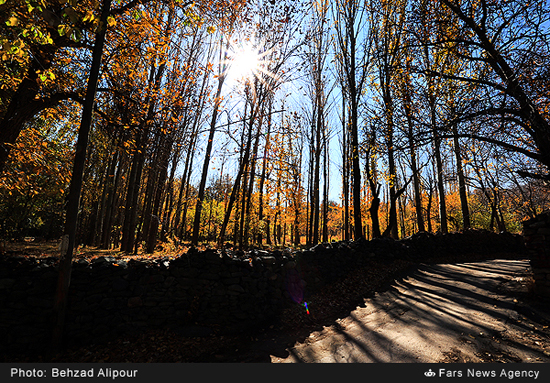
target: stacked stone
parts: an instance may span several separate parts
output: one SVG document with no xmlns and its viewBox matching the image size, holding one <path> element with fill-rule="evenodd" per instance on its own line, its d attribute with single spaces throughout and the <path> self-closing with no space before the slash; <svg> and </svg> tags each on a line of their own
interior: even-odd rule
<svg viewBox="0 0 550 383">
<path fill-rule="evenodd" d="M 42 347 L 39 342 L 49 342 L 51 338 L 51 332 L 52 326 L 50 321 L 53 303 L 57 274 L 50 259 L 41 259 L 40 261 L 32 259 L 20 259 L 5 257 L 0 264 L 0 339 L 0 350 L 15 352 L 23 350 L 36 351 Z"/>
<path fill-rule="evenodd" d="M 285 305 L 291 303 L 285 282 L 289 273 L 296 268 L 296 262 L 281 254 L 274 255 L 263 252 L 244 258 L 232 257 L 223 252 L 210 250 L 202 252 L 192 251 L 173 260 L 161 259 L 152 261 L 134 260 L 127 262 L 110 257 L 100 257 L 91 261 L 79 260 L 73 264 L 65 331 L 67 342 L 74 344 L 104 342 L 123 334 L 168 326 L 177 329 L 200 325 L 204 328 L 215 328 L 225 332 L 233 332 L 260 326 L 275 319 Z M 16 352 L 41 351 L 51 343 L 52 311 L 57 275 L 57 263 L 25 258 L 5 258 L 0 261 L 0 335 L 3 341 L 0 345 L 0 352 Z"/>
<path fill-rule="evenodd" d="M 545 212 L 529 220 L 523 222 L 523 234 L 526 246 L 529 252 L 530 258 L 530 262 L 535 282 L 535 292 L 537 295 L 550 298 L 550 212 Z"/>
<path fill-rule="evenodd" d="M 439 254 L 491 249 L 497 251 L 503 246 L 511 252 L 519 248 L 518 243 L 523 244 L 523 239 L 518 236 L 481 232 L 467 234 L 441 235 L 421 234 L 399 241 L 385 238 L 369 241 L 363 239 L 320 244 L 305 250 L 253 250 L 248 252 L 224 250 L 189 251 L 174 259 L 164 258 L 149 260 L 132 259 L 128 262 L 110 257 L 100 257 L 91 261 L 81 260 L 74 262 L 72 274 L 65 331 L 67 341 L 76 345 L 107 341 L 125 333 L 168 327 L 184 332 L 199 327 L 202 333 L 240 331 L 273 323 L 284 313 L 283 308 L 309 301 L 316 292 L 363 267 L 375 267 L 374 261 L 390 262 L 396 259 L 407 259 L 417 261 Z M 37 351 L 49 345 L 51 339 L 53 299 L 58 274 L 56 258 L 2 257 L 0 264 L 0 352 L 18 352 Z M 550 226 L 536 226 L 535 234 L 544 241 L 548 233 L 542 229 Z"/>
</svg>

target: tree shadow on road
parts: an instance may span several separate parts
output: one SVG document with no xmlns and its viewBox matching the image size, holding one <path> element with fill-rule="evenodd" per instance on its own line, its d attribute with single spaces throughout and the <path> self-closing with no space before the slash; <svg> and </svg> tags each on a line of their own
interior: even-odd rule
<svg viewBox="0 0 550 383">
<path fill-rule="evenodd" d="M 550 361 L 550 309 L 530 293 L 530 269 L 527 261 L 505 260 L 495 260 L 485 262 L 441 265 L 422 265 L 407 276 L 394 281 L 387 289 L 365 300 L 366 305 L 351 312 L 344 322 L 338 321 L 300 342 L 325 342 L 318 349 L 303 347 L 289 349 L 287 354 L 293 362 L 356 362 L 360 361 L 381 362 L 419 362 L 418 351 L 414 352 L 407 348 L 407 341 L 414 338 L 421 345 L 445 339 L 445 343 L 438 345 L 443 356 L 435 362 L 521 362 Z M 389 325 L 396 330 L 388 334 L 377 329 Z M 335 338 L 327 340 L 330 335 Z M 280 357 L 285 358 L 284 352 Z"/>
</svg>

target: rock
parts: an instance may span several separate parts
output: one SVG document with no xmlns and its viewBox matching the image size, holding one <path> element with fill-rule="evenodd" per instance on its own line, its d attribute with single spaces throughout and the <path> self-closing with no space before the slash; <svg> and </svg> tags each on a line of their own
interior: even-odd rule
<svg viewBox="0 0 550 383">
<path fill-rule="evenodd" d="M 129 284 L 127 281 L 121 278 L 115 278 L 112 283 L 112 287 L 113 291 L 119 291 L 127 289 Z"/>
<path fill-rule="evenodd" d="M 220 279 L 220 275 L 218 274 L 207 272 L 202 274 L 201 273 L 200 277 L 208 280 L 218 280 Z"/>
<path fill-rule="evenodd" d="M 176 279 L 172 276 L 167 276 L 163 284 L 164 288 L 168 288 L 172 286 L 175 283 Z"/>
<path fill-rule="evenodd" d="M 7 278 L 3 278 L 5 279 L 0 279 L 0 289 L 8 289 L 12 287 L 15 283 L 16 281 L 15 279 Z"/>
<path fill-rule="evenodd" d="M 266 264 L 271 265 L 277 264 L 276 263 L 276 258 L 273 256 L 262 256 L 264 257 L 260 257 L 261 261 Z"/>
<path fill-rule="evenodd" d="M 211 250 L 206 250 L 202 255 L 203 258 L 208 262 L 217 263 L 222 261 L 222 259 L 221 254 Z"/>
<path fill-rule="evenodd" d="M 27 305 L 34 307 L 45 308 L 52 308 L 53 306 L 53 297 L 50 299 L 42 298 L 31 296 L 32 297 L 28 297 L 26 301 Z"/>
<path fill-rule="evenodd" d="M 95 265 L 96 264 L 107 263 L 111 263 L 115 262 L 115 258 L 110 256 L 107 257 L 103 256 L 101 257 L 100 257 L 93 259 L 91 263 Z"/>
<path fill-rule="evenodd" d="M 253 250 L 252 253 L 254 256 L 263 257 L 267 257 L 272 255 L 273 254 L 269 252 L 264 250 Z"/>
<path fill-rule="evenodd" d="M 320 254 L 318 253 L 322 253 L 326 251 L 326 247 L 322 244 L 318 244 L 314 246 L 310 249 L 310 250 L 315 253 Z"/>
<path fill-rule="evenodd" d="M 241 293 L 245 293 L 245 290 L 242 286 L 236 284 L 228 286 L 228 290 L 237 292 Z"/>
<path fill-rule="evenodd" d="M 284 266 L 285 269 L 295 269 L 297 265 L 298 264 L 294 261 L 289 261 L 285 263 Z"/>
</svg>

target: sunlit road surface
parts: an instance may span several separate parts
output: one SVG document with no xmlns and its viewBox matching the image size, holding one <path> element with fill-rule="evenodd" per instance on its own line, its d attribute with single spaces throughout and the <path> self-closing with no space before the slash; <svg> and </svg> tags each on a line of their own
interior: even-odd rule
<svg viewBox="0 0 550 383">
<path fill-rule="evenodd" d="M 550 319 L 539 312 L 523 308 L 517 297 L 526 295 L 526 279 L 530 274 L 529 261 L 507 260 L 493 260 L 484 262 L 458 264 L 424 265 L 408 277 L 394 283 L 390 289 L 365 300 L 365 304 L 320 332 L 313 332 L 304 342 L 296 344 L 288 350 L 289 356 L 285 358 L 270 356 L 273 363 L 309 362 L 323 363 L 404 362 L 433 363 L 445 361 L 454 355 L 454 361 L 477 362 L 491 361 L 520 362 L 550 362 L 549 329 L 541 324 Z"/>
</svg>

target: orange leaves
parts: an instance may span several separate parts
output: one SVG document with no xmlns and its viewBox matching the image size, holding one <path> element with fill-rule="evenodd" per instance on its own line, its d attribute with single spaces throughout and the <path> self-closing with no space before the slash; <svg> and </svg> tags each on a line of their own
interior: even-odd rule
<svg viewBox="0 0 550 383">
<path fill-rule="evenodd" d="M 13 16 L 10 16 L 6 22 L 7 27 L 8 26 L 12 26 L 12 27 L 20 25 L 19 24 L 19 19 L 17 17 Z"/>
<path fill-rule="evenodd" d="M 109 16 L 107 19 L 108 26 L 111 27 L 112 27 L 116 26 L 117 23 L 115 19 L 113 18 L 115 17 Z"/>
<path fill-rule="evenodd" d="M 93 22 L 96 18 L 94 14 L 93 10 L 87 10 L 82 20 L 85 23 L 89 23 Z"/>
<path fill-rule="evenodd" d="M 59 195 L 63 193 L 69 182 L 71 158 L 69 149 L 53 136 L 47 136 L 45 130 L 31 128 L 23 131 L 14 145 L 10 153 L 10 157 L 7 167 L 7 177 L 2 178 L 0 185 L 0 193 L 6 193 L 11 196 Z"/>
</svg>

